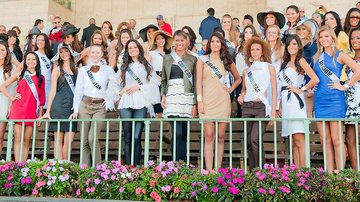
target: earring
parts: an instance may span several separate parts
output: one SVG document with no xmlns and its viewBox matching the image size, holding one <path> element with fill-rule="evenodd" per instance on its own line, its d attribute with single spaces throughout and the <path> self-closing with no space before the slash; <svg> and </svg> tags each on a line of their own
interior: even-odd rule
<svg viewBox="0 0 360 202">
<path fill-rule="evenodd" d="M 264 56 L 261 56 L 260 58 L 260 62 L 261 60 L 263 63 L 264 59 Z"/>
<path fill-rule="evenodd" d="M 253 62 L 253 58 L 251 57 L 249 57 L 249 62 L 253 63 L 251 62 Z"/>
<path fill-rule="evenodd" d="M 335 43 L 332 43 L 332 50 L 334 53 L 335 47 Z"/>
</svg>

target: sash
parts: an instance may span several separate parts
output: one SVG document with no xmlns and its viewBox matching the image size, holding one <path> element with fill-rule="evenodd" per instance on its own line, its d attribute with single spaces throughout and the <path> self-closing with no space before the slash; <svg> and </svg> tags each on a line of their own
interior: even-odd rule
<svg viewBox="0 0 360 202">
<path fill-rule="evenodd" d="M 325 66 L 324 61 L 324 53 L 322 53 L 319 59 L 319 65 L 322 72 L 332 81 L 340 81 L 340 79 L 329 69 Z"/>
<path fill-rule="evenodd" d="M 129 66 L 127 69 L 127 71 L 138 84 L 139 85 L 143 85 L 143 83 L 140 79 Z"/>
<path fill-rule="evenodd" d="M 227 73 L 227 71 L 225 76 L 220 72 L 219 68 L 214 65 L 214 64 L 210 62 L 208 58 L 202 55 L 203 56 L 199 56 L 199 60 L 200 59 L 206 64 L 209 66 L 213 73 L 213 75 L 215 75 L 217 77 L 221 84 L 226 84 L 225 80 Z"/>
<path fill-rule="evenodd" d="M 64 75 L 64 79 L 65 78 L 70 88 L 74 95 L 74 93 L 75 85 L 70 75 L 63 70 L 62 71 Z M 59 72 L 61 71 L 59 67 L 57 67 Z"/>
<path fill-rule="evenodd" d="M 41 58 L 41 59 L 44 63 L 47 69 L 50 69 L 51 67 L 51 61 L 49 65 L 49 63 L 45 58 L 44 56 L 39 57 Z"/>
<path fill-rule="evenodd" d="M 89 70 L 87 70 L 87 74 L 89 78 L 96 89 L 97 88 L 99 90 L 103 89 L 102 88 L 100 85 L 100 84 L 97 83 L 91 71 Z"/>
<path fill-rule="evenodd" d="M 293 93 L 297 99 L 299 103 L 300 109 L 303 109 L 304 107 L 304 103 L 300 96 L 297 93 L 293 92 Z M 291 79 L 286 75 L 285 70 L 284 68 L 283 73 L 283 77 L 285 82 L 289 85 L 293 85 L 293 83 Z M 288 91 L 287 100 L 288 101 L 289 101 L 291 94 L 291 93 L 292 92 Z M 281 89 L 281 91 L 286 90 L 288 90 L 287 88 L 287 86 L 282 86 Z"/>
<path fill-rule="evenodd" d="M 191 71 L 189 69 L 181 59 L 175 52 L 173 52 L 170 54 L 175 61 L 186 76 L 190 82 L 191 84 L 192 86 L 193 84 L 193 77 Z"/>
<path fill-rule="evenodd" d="M 32 79 L 29 73 L 26 71 L 24 75 L 24 77 L 30 89 L 36 100 L 37 107 L 36 108 L 36 114 L 39 115 L 40 102 L 38 92 L 36 88 L 35 84 Z"/>
<path fill-rule="evenodd" d="M 261 90 L 255 81 L 252 72 L 248 68 L 247 75 L 252 86 L 258 98 L 265 106 L 266 117 L 267 116 L 269 116 L 271 112 L 271 106 L 270 106 L 268 101 L 266 97 L 264 96 L 264 92 L 261 92 Z"/>
</svg>

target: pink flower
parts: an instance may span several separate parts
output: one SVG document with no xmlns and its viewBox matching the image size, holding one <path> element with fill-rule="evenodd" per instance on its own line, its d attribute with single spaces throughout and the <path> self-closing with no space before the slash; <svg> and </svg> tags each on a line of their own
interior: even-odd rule
<svg viewBox="0 0 360 202">
<path fill-rule="evenodd" d="M 214 193 L 218 193 L 219 190 L 218 187 L 215 186 L 211 188 L 211 191 Z"/>
<path fill-rule="evenodd" d="M 11 188 L 13 186 L 12 183 L 10 183 L 6 182 L 4 185 L 5 188 L 8 189 L 6 188 Z"/>
<path fill-rule="evenodd" d="M 300 182 L 296 185 L 300 187 L 304 185 Z"/>
<path fill-rule="evenodd" d="M 259 174 L 261 175 L 257 176 L 260 181 L 261 181 L 266 178 L 266 174 Z"/>
<path fill-rule="evenodd" d="M 11 172 L 10 172 L 7 178 L 7 181 L 11 181 L 13 177 Z"/>
<path fill-rule="evenodd" d="M 286 175 L 282 175 L 282 178 L 280 178 L 284 181 L 290 181 L 290 178 Z"/>
<path fill-rule="evenodd" d="M 85 183 L 87 185 L 89 185 L 90 181 L 90 179 L 87 179 Z"/>
<path fill-rule="evenodd" d="M 30 177 L 25 177 L 27 178 L 22 178 L 21 180 L 21 184 L 24 184 L 22 185 L 26 184 L 30 184 L 32 181 Z"/>
<path fill-rule="evenodd" d="M 237 184 L 243 184 L 245 181 L 245 179 L 241 177 L 239 178 L 234 178 L 232 182 L 235 184 L 239 183 Z"/>
<path fill-rule="evenodd" d="M 100 179 L 98 178 L 97 177 L 94 181 L 95 185 L 101 184 L 100 183 Z"/>
<path fill-rule="evenodd" d="M 93 192 L 95 191 L 95 187 L 91 187 L 90 189 L 92 193 Z"/>
<path fill-rule="evenodd" d="M 135 193 L 138 195 L 142 193 L 142 189 L 138 187 L 137 189 L 136 187 Z"/>
<path fill-rule="evenodd" d="M 161 197 L 159 196 L 157 192 L 153 191 L 150 193 L 150 197 L 154 199 L 156 202 L 160 202 L 161 201 Z"/>
<path fill-rule="evenodd" d="M 37 195 L 38 193 L 38 191 L 35 187 L 32 191 L 32 195 Z"/>
<path fill-rule="evenodd" d="M 155 186 L 155 181 L 154 180 L 150 180 L 149 182 L 150 186 L 151 187 Z"/>
<path fill-rule="evenodd" d="M 262 194 L 266 194 L 266 190 L 265 189 L 260 187 L 258 190 L 258 192 Z"/>
<path fill-rule="evenodd" d="M 157 177 L 158 179 L 158 174 L 157 173 L 153 173 L 152 176 L 152 177 L 156 179 Z"/>
<path fill-rule="evenodd" d="M 293 171 L 295 171 L 297 167 L 296 166 L 295 164 L 291 164 L 290 166 L 290 170 Z"/>
<path fill-rule="evenodd" d="M 275 179 L 279 178 L 278 177 L 276 174 L 272 174 L 272 178 Z"/>
<path fill-rule="evenodd" d="M 115 174 L 114 176 L 113 174 L 111 177 L 111 181 L 112 179 L 114 181 L 116 178 Z"/>
<path fill-rule="evenodd" d="M 320 167 L 319 169 L 318 167 L 318 171 L 321 173 L 324 173 L 324 168 Z"/>
<path fill-rule="evenodd" d="M 80 169 L 85 170 L 83 169 L 87 168 L 87 165 L 85 164 L 81 164 L 80 167 Z"/>
<path fill-rule="evenodd" d="M 306 179 L 302 177 L 301 177 L 299 181 L 304 184 L 306 183 Z"/>
<path fill-rule="evenodd" d="M 91 191 L 91 190 L 88 186 L 86 189 L 87 194 L 88 193 L 92 192 Z"/>
<path fill-rule="evenodd" d="M 40 188 L 41 187 L 45 186 L 46 182 L 44 181 L 39 181 L 41 182 L 37 182 L 35 186 L 36 187 Z"/>
<path fill-rule="evenodd" d="M 124 188 L 122 187 L 120 187 L 119 190 L 120 193 L 123 193 L 124 192 Z"/>
<path fill-rule="evenodd" d="M 311 177 L 310 176 L 310 172 L 308 171 L 304 173 L 304 177 L 307 178 Z"/>
<path fill-rule="evenodd" d="M 304 186 L 305 190 L 309 191 L 310 189 L 310 187 L 306 185 Z"/>
<path fill-rule="evenodd" d="M 290 188 L 289 188 L 285 186 L 281 186 L 280 188 L 279 186 L 279 190 L 283 192 L 283 193 L 287 193 L 287 194 L 291 192 Z"/>
<path fill-rule="evenodd" d="M 80 196 L 81 192 L 80 189 L 77 189 L 76 194 L 78 196 Z"/>
<path fill-rule="evenodd" d="M 203 176 L 204 175 L 208 175 L 209 173 L 210 172 L 204 169 L 202 171 Z"/>
<path fill-rule="evenodd" d="M 231 194 L 236 195 L 239 193 L 239 189 L 235 187 L 230 187 L 228 190 Z"/>
<path fill-rule="evenodd" d="M 177 187 L 176 186 L 173 190 L 175 194 L 180 192 L 180 189 Z"/>
<path fill-rule="evenodd" d="M 171 186 L 169 185 L 161 187 L 161 190 L 164 192 L 169 192 L 171 190 Z"/>
<path fill-rule="evenodd" d="M 154 165 L 154 161 L 150 160 L 149 162 L 148 160 L 148 166 L 153 166 Z"/>
<path fill-rule="evenodd" d="M 333 171 L 333 173 L 338 174 L 340 173 L 340 171 L 336 169 Z"/>
<path fill-rule="evenodd" d="M 275 193 L 276 192 L 272 189 L 269 189 L 268 192 L 270 195 L 274 195 Z"/>
</svg>

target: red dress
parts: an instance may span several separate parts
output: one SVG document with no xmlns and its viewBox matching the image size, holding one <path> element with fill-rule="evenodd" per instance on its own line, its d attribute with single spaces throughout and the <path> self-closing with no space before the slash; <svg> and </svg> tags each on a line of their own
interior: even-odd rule
<svg viewBox="0 0 360 202">
<path fill-rule="evenodd" d="M 36 109 L 37 105 L 35 97 L 25 79 L 25 77 L 18 82 L 17 90 L 15 91 L 21 95 L 21 99 L 13 101 L 10 112 L 9 117 L 9 119 L 17 119 L 15 120 L 24 119 L 37 119 L 38 117 L 36 113 Z M 37 75 L 30 76 L 33 81 L 36 87 L 39 96 L 40 106 L 43 106 L 45 103 L 45 80 L 44 76 L 40 76 L 42 77 L 42 82 L 39 88 L 39 85 L 38 87 L 39 79 L 35 76 Z M 35 124 L 32 122 L 25 122 L 25 126 L 32 126 Z M 21 122 L 17 122 L 16 124 L 22 124 Z"/>
</svg>

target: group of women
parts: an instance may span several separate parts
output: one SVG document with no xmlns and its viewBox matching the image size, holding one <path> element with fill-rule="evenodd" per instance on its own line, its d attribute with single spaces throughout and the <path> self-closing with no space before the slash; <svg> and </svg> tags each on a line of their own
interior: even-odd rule
<svg viewBox="0 0 360 202">
<path fill-rule="evenodd" d="M 149 112 L 151 116 L 175 119 L 196 117 L 205 118 L 204 129 L 205 138 L 204 149 L 206 170 L 222 166 L 227 122 L 210 120 L 216 118 L 230 118 L 232 97 L 235 97 L 239 105 L 238 113 L 244 118 L 282 117 L 282 136 L 287 137 L 292 136 L 294 163 L 300 167 L 305 166 L 305 127 L 303 121 L 293 121 L 286 118 L 302 118 L 313 117 L 322 119 L 333 118 L 358 119 L 360 114 L 360 64 L 360 10 L 356 8 L 349 9 L 343 28 L 338 13 L 331 11 L 325 12 L 323 6 L 315 12 L 312 20 L 301 21 L 298 7 L 292 5 L 286 8 L 287 21 L 281 13 L 272 11 L 260 12 L 257 17 L 261 31 L 259 35 L 253 25 L 245 26 L 241 34 L 237 35 L 240 30 L 232 24 L 232 17 L 227 14 L 222 17 L 222 27 L 214 30 L 201 55 L 196 54 L 195 35 L 191 27 L 187 26 L 175 32 L 173 36 L 151 24 L 140 30 L 139 35 L 144 43 L 140 44 L 133 36 L 128 23 L 120 23 L 114 37 L 111 24 L 108 20 L 103 23 L 101 31 L 95 31 L 91 39 L 92 45 L 84 50 L 77 38 L 78 28 L 70 24 L 63 26 L 63 42 L 58 45 L 56 53 L 52 52 L 48 36 L 44 34 L 30 35 L 23 62 L 15 62 L 15 57 L 9 48 L 10 42 L 0 41 L 1 89 L 0 99 L 3 106 L 0 119 L 35 119 L 39 118 L 66 119 L 105 119 L 106 110 L 112 110 L 116 106 L 121 118 L 146 118 Z M 339 121 L 325 121 L 316 123 L 322 143 L 326 145 L 326 159 L 328 172 L 343 168 L 346 152 L 340 157 L 340 149 L 346 148 L 341 139 Z M 139 165 L 141 160 L 141 136 L 144 125 L 140 120 L 135 123 L 124 121 L 123 125 L 125 144 L 124 151 L 126 164 Z M 264 153 L 259 137 L 264 135 L 268 122 L 247 121 L 247 145 L 250 168 L 255 168 L 265 163 Z M 83 163 L 89 165 L 101 161 L 101 152 L 98 137 L 104 122 L 84 122 Z M 62 121 L 59 126 L 56 122 L 50 124 L 49 130 L 55 133 L 57 159 L 68 159 L 68 146 L 77 130 L 76 122 Z M 15 161 L 26 160 L 34 122 L 16 122 L 14 129 L 14 141 Z M 188 124 L 183 121 L 171 121 L 171 126 L 176 144 L 173 156 L 175 160 L 186 160 L 186 151 Z M 346 125 L 346 144 L 352 167 L 358 169 L 356 165 L 355 122 L 350 120 Z M 23 154 L 20 154 L 22 125 L 24 125 L 24 137 Z M 6 123 L 0 123 L 0 137 L 5 133 Z M 217 153 L 214 154 L 215 138 L 218 145 Z M 134 144 L 134 156 L 130 155 Z M 214 155 L 217 160 L 214 166 Z"/>
</svg>

